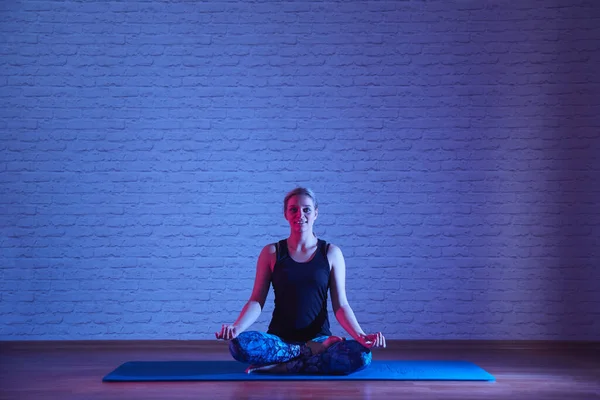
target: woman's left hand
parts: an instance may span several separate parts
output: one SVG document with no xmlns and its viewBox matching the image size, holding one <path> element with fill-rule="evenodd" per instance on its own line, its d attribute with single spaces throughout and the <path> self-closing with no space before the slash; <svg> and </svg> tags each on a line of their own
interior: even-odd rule
<svg viewBox="0 0 600 400">
<path fill-rule="evenodd" d="M 360 335 L 356 340 L 365 347 L 370 348 L 381 347 L 386 348 L 386 341 L 384 335 L 380 332 L 374 334 Z"/>
</svg>

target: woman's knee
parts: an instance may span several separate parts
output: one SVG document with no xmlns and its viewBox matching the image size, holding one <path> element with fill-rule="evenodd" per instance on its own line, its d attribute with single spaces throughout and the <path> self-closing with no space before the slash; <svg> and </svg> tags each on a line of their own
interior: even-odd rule
<svg viewBox="0 0 600 400">
<path fill-rule="evenodd" d="M 229 351 L 231 355 L 235 360 L 244 362 L 243 361 L 244 355 L 244 349 L 241 347 L 239 342 L 237 338 L 235 338 L 229 341 Z"/>
<path fill-rule="evenodd" d="M 242 362 L 248 362 L 250 355 L 248 349 L 248 344 L 252 342 L 255 338 L 253 337 L 256 336 L 253 331 L 245 331 L 240 334 L 235 338 L 229 341 L 229 349 L 230 353 L 235 360 Z"/>
<path fill-rule="evenodd" d="M 372 360 L 372 354 L 371 350 L 365 347 L 356 341 L 353 340 L 348 342 L 350 349 L 351 357 L 354 361 L 353 365 L 356 369 L 353 372 L 363 369 L 370 365 Z"/>
<path fill-rule="evenodd" d="M 363 346 L 359 342 L 352 340 L 337 343 L 331 347 L 330 359 L 329 367 L 334 374 L 348 374 L 356 372 L 366 368 L 371 364 L 372 356 L 371 350 Z"/>
</svg>

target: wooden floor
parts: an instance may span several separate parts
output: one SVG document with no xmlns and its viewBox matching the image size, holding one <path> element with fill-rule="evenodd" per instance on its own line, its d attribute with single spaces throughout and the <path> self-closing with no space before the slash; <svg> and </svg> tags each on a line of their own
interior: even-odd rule
<svg viewBox="0 0 600 400">
<path fill-rule="evenodd" d="M 224 342 L 155 341 L 151 342 L 0 342 L 0 399 L 88 399 L 337 399 L 512 399 L 553 399 L 584 400 L 600 399 L 600 343 L 498 342 L 390 342 L 386 350 L 375 350 L 374 359 L 410 359 L 467 360 L 477 364 L 495 376 L 497 382 L 405 382 L 401 381 L 369 382 L 352 381 L 334 382 L 314 381 L 224 382 L 101 383 L 103 376 L 124 362 L 138 360 L 230 360 Z"/>
</svg>

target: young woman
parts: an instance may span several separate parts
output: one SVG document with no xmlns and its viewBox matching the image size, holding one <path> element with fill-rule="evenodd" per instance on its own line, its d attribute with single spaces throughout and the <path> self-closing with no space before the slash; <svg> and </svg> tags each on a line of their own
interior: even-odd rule
<svg viewBox="0 0 600 400">
<path fill-rule="evenodd" d="M 217 339 L 230 340 L 229 347 L 232 356 L 237 360 L 251 365 L 246 372 L 337 374 L 347 374 L 366 368 L 371 362 L 371 347 L 386 347 L 385 339 L 381 332 L 366 334 L 361 328 L 347 299 L 345 287 L 346 269 L 343 254 L 338 247 L 317 238 L 313 231 L 313 226 L 318 214 L 318 206 L 315 195 L 309 188 L 296 188 L 287 194 L 284 200 L 284 215 L 290 226 L 290 234 L 288 238 L 264 247 L 258 259 L 254 286 L 250 298 L 233 324 L 224 324 L 219 332 L 215 333 Z M 268 333 L 246 330 L 255 322 L 262 310 L 271 284 L 275 294 L 275 306 Z M 327 307 L 328 290 L 336 319 L 354 340 L 349 340 L 331 335 Z"/>
</svg>

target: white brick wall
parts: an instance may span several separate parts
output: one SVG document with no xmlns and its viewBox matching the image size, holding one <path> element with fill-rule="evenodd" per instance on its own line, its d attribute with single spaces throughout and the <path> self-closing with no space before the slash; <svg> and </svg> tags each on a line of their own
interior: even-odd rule
<svg viewBox="0 0 600 400">
<path fill-rule="evenodd" d="M 600 339 L 599 251 L 600 93 L 600 6 L 591 1 L 525 1 L 517 3 L 488 1 L 258 2 L 239 1 L 187 2 L 147 1 L 82 2 L 41 0 L 1 3 L 0 13 L 0 340 L 49 339 L 211 339 L 221 323 L 233 322 L 250 293 L 256 259 L 263 246 L 288 235 L 281 204 L 285 193 L 297 185 L 311 186 L 320 198 L 317 235 L 342 247 L 348 266 L 348 296 L 365 330 L 381 330 L 391 339 Z M 272 310 L 272 295 L 255 329 L 266 329 Z"/>
</svg>

